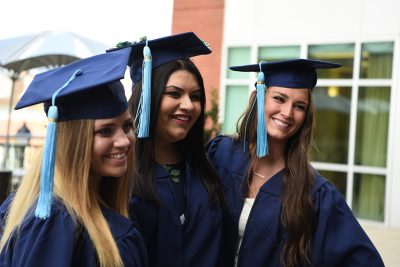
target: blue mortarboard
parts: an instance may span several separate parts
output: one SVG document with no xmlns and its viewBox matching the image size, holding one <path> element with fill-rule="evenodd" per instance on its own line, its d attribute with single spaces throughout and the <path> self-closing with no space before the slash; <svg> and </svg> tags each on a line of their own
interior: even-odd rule
<svg viewBox="0 0 400 267">
<path fill-rule="evenodd" d="M 256 64 L 230 67 L 230 70 L 246 72 L 260 72 L 260 67 L 265 76 L 265 86 L 275 86 L 291 88 L 307 88 L 311 90 L 316 86 L 317 78 L 316 69 L 322 69 L 337 68 L 341 66 L 340 64 L 324 61 L 305 59 L 293 59 L 289 60 L 266 62 L 260 62 L 260 64 Z"/>
<path fill-rule="evenodd" d="M 131 45 L 132 50 L 128 64 L 130 66 L 131 78 L 135 84 L 142 79 L 142 63 L 144 59 L 143 50 L 146 45 L 146 42 L 151 51 L 152 63 L 152 69 L 156 68 L 170 61 L 188 58 L 195 56 L 209 54 L 212 52 L 208 45 L 203 41 L 193 32 L 187 32 L 179 34 L 173 35 L 151 40 L 138 42 Z M 114 48 L 107 51 L 114 51 L 119 48 Z"/>
<path fill-rule="evenodd" d="M 314 88 L 317 82 L 317 76 L 316 69 L 322 69 L 337 68 L 341 66 L 340 64 L 324 61 L 305 59 L 292 59 L 288 60 L 268 62 L 260 62 L 259 64 L 255 64 L 229 67 L 232 70 L 246 72 L 258 72 L 258 77 L 256 85 L 257 113 L 257 144 L 256 153 L 258 157 L 262 157 L 268 154 L 268 147 L 266 127 L 264 107 L 264 94 L 265 86 L 274 86 L 290 88 L 307 88 L 311 90 Z"/>
<path fill-rule="evenodd" d="M 55 104 L 58 108 L 58 121 L 63 121 L 77 119 L 96 119 L 113 117 L 125 111 L 127 107 L 127 103 L 123 86 L 119 82 L 124 76 L 131 48 L 126 48 L 110 53 L 106 53 L 81 60 L 72 63 L 56 69 L 37 74 L 14 109 L 18 109 L 40 103 L 44 103 L 46 108 L 51 104 L 53 95 L 57 90 L 64 86 L 74 73 L 78 71 L 74 79 L 69 82 L 55 97 Z"/>
<path fill-rule="evenodd" d="M 18 109 L 40 103 L 44 103 L 46 108 L 49 121 L 47 126 L 41 170 L 40 185 L 40 191 L 35 212 L 36 217 L 44 219 L 50 216 L 54 179 L 54 166 L 56 151 L 57 121 L 65 121 L 79 119 L 96 119 L 111 118 L 117 116 L 126 110 L 128 106 L 127 100 L 125 96 L 125 91 L 120 81 L 124 76 L 131 49 L 130 47 L 110 53 L 107 53 L 76 61 L 68 65 L 36 75 L 17 104 L 15 108 Z"/>
<path fill-rule="evenodd" d="M 134 84 L 137 84 L 141 79 L 142 83 L 142 93 L 136 117 L 139 121 L 138 126 L 138 138 L 144 138 L 149 136 L 150 109 L 151 89 L 151 76 L 152 70 L 166 63 L 174 60 L 185 59 L 195 56 L 209 54 L 212 52 L 207 43 L 201 40 L 197 35 L 192 32 L 188 32 L 160 38 L 152 40 L 148 40 L 132 44 L 132 50 L 128 64 L 130 67 L 130 75 Z M 114 51 L 119 48 L 107 50 L 110 51 Z"/>
</svg>

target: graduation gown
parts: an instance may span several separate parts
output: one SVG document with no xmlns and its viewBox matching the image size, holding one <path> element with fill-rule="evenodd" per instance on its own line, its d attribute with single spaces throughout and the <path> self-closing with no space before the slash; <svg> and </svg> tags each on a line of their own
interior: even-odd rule
<svg viewBox="0 0 400 267">
<path fill-rule="evenodd" d="M 8 246 L 3 249 L 0 255 L 0 266 L 15 267 L 29 266 L 36 267 L 65 267 L 69 266 L 84 267 L 92 267 L 98 266 L 96 253 L 87 232 L 81 227 L 76 225 L 61 200 L 53 199 L 53 203 L 50 217 L 44 220 L 35 217 L 34 213 L 34 209 L 31 209 L 24 220 L 19 231 L 12 235 L 8 242 Z M 132 222 L 132 221 L 108 209 L 102 209 L 103 213 L 110 227 L 113 236 L 119 249 L 120 255 L 126 267 L 138 267 L 147 266 L 147 257 L 143 240 L 139 232 Z M 11 201 L 11 195 L 3 204 L 0 208 L 0 217 L 3 219 Z"/>
<path fill-rule="evenodd" d="M 352 267 L 356 266 L 371 267 L 384 266 L 381 257 L 337 189 L 322 176 L 317 175 L 311 192 L 317 221 L 311 249 L 311 267 Z M 279 257 L 286 235 L 284 228 L 280 221 L 281 201 L 281 190 L 284 171 L 283 169 L 267 181 L 260 189 L 255 200 L 246 225 L 238 257 L 238 267 L 256 267 L 281 266 Z M 246 174 L 251 155 L 243 151 L 243 145 L 229 136 L 218 136 L 207 145 L 207 151 L 210 159 L 216 168 L 224 187 L 232 225 L 229 228 L 235 240 L 232 244 L 231 251 L 232 258 L 236 249 L 238 233 L 238 223 L 244 201 L 241 192 L 241 184 Z"/>
<path fill-rule="evenodd" d="M 142 231 L 146 244 L 149 258 L 149 266 L 176 267 L 184 266 L 191 267 L 205 267 L 222 266 L 218 263 L 219 257 L 223 257 L 220 252 L 221 242 L 222 220 L 222 213 L 220 208 L 216 205 L 209 204 L 208 195 L 208 191 L 199 177 L 193 171 L 186 162 L 186 183 L 184 191 L 186 198 L 185 220 L 181 226 L 181 220 L 176 210 L 176 202 L 173 188 L 171 182 L 170 175 L 166 169 L 158 164 L 154 164 L 153 171 L 155 189 L 159 199 L 159 207 L 155 205 L 137 197 L 133 197 L 130 202 L 130 210 L 132 218 L 134 218 Z"/>
</svg>

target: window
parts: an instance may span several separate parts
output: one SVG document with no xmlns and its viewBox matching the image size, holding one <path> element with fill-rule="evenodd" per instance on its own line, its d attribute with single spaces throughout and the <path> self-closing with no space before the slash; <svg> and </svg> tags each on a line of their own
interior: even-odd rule
<svg viewBox="0 0 400 267">
<path fill-rule="evenodd" d="M 351 87 L 341 87 L 332 86 L 328 87 L 317 87 L 312 91 L 315 109 L 315 117 L 316 125 L 314 133 L 314 141 L 317 151 L 312 154 L 312 160 L 321 162 L 338 163 L 347 163 L 349 136 L 351 102 Z"/>
<path fill-rule="evenodd" d="M 353 198 L 353 205 L 352 209 L 356 216 L 360 218 L 380 221 L 384 221 L 384 207 L 385 185 L 385 176 L 379 175 L 367 174 L 363 174 L 357 173 L 354 175 Z"/>
<path fill-rule="evenodd" d="M 300 57 L 300 46 L 269 46 L 267 47 L 260 47 L 258 51 L 258 61 L 272 61 L 289 59 L 298 58 Z"/>
<path fill-rule="evenodd" d="M 384 43 L 366 43 L 362 44 L 361 54 L 360 69 L 360 78 L 391 78 L 392 74 L 393 54 L 393 50 L 394 42 L 386 42 Z"/>
<path fill-rule="evenodd" d="M 236 47 L 234 48 L 229 48 L 228 51 L 228 67 L 238 65 L 250 64 L 251 63 L 250 58 L 250 47 Z M 242 72 L 232 71 L 228 68 L 227 73 L 227 78 L 234 79 L 247 79 L 250 77 L 248 72 Z"/>
<path fill-rule="evenodd" d="M 247 105 L 249 96 L 248 93 L 248 86 L 228 86 L 226 89 L 225 112 L 225 116 L 222 128 L 223 133 L 228 134 L 234 134 L 236 131 L 236 125 L 238 120 L 242 114 L 245 110 Z"/>
<path fill-rule="evenodd" d="M 386 167 L 387 141 L 388 136 L 389 118 L 390 96 L 390 87 L 360 87 L 357 108 L 357 119 L 355 153 L 355 164 L 360 165 L 382 167 Z"/>
<path fill-rule="evenodd" d="M 326 45 L 310 45 L 308 48 L 308 58 L 312 59 L 321 60 L 325 60 L 330 61 L 341 64 L 342 66 L 341 68 L 322 70 L 318 70 L 318 78 L 321 79 L 329 78 L 344 79 L 351 79 L 353 75 L 354 48 L 354 44 L 328 44 Z"/>
</svg>

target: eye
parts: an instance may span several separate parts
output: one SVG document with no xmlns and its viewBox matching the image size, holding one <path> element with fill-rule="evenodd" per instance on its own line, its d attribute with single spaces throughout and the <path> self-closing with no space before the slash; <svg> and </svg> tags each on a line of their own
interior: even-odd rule
<svg viewBox="0 0 400 267">
<path fill-rule="evenodd" d="M 190 97 L 192 101 L 200 101 L 201 99 L 201 94 L 199 93 L 194 93 L 196 94 L 192 94 Z"/>
<path fill-rule="evenodd" d="M 296 103 L 295 108 L 301 111 L 304 111 L 305 112 L 307 108 L 307 106 L 302 104 L 297 104 Z"/>
<path fill-rule="evenodd" d="M 127 123 L 123 125 L 123 130 L 125 134 L 128 134 L 133 128 L 133 124 L 131 123 Z"/>
<path fill-rule="evenodd" d="M 164 93 L 164 94 L 169 96 L 173 98 L 179 98 L 181 95 L 182 94 L 178 91 L 167 91 L 165 92 Z"/>
<path fill-rule="evenodd" d="M 113 129 L 110 127 L 103 127 L 105 128 L 101 128 L 95 131 L 95 134 L 99 134 L 99 135 L 104 137 L 111 136 L 113 132 Z"/>
<path fill-rule="evenodd" d="M 278 100 L 276 101 L 282 103 L 286 100 L 281 96 L 276 95 L 278 96 L 273 96 L 273 99 Z"/>
</svg>

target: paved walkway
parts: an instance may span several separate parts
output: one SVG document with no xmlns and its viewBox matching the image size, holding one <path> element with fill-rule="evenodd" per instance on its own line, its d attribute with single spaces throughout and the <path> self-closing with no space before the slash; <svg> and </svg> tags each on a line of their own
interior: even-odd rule
<svg viewBox="0 0 400 267">
<path fill-rule="evenodd" d="M 400 267 L 400 228 L 389 228 L 381 226 L 377 226 L 363 225 L 363 227 L 374 244 L 378 250 L 382 257 L 386 267 Z"/>
</svg>

